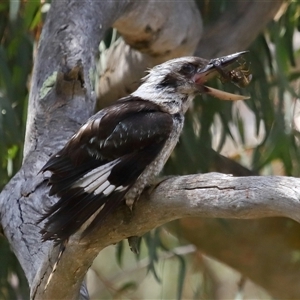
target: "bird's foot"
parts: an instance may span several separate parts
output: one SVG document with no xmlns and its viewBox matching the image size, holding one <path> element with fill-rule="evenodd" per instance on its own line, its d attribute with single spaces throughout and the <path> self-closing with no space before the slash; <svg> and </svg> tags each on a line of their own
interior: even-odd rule
<svg viewBox="0 0 300 300">
<path fill-rule="evenodd" d="M 162 182 L 163 182 L 169 179 L 175 177 L 171 175 L 167 176 L 165 176 L 157 178 L 154 179 L 149 186 L 146 187 L 146 191 L 149 196 Z"/>
<path fill-rule="evenodd" d="M 127 200 L 126 198 L 126 206 L 129 208 L 125 210 L 124 222 L 127 223 L 129 223 L 131 220 L 134 214 L 134 201 L 130 200 L 132 199 Z"/>
<path fill-rule="evenodd" d="M 129 208 L 131 212 L 133 211 L 133 207 L 135 202 L 135 199 L 126 199 L 126 204 L 128 208 Z"/>
</svg>

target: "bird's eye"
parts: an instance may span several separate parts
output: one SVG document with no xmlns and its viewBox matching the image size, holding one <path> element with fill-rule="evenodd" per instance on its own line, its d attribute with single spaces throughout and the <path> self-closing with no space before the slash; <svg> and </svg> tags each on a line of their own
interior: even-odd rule
<svg viewBox="0 0 300 300">
<path fill-rule="evenodd" d="M 192 64 L 184 64 L 181 69 L 180 72 L 181 73 L 185 75 L 191 74 L 191 73 L 195 72 L 196 66 Z"/>
</svg>

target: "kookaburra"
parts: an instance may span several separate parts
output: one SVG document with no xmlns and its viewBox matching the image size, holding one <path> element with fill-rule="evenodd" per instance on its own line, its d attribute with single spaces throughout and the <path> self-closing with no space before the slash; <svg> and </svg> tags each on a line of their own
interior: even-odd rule
<svg viewBox="0 0 300 300">
<path fill-rule="evenodd" d="M 218 75 L 224 77 L 233 70 L 233 65 L 245 51 L 219 58 L 208 60 L 196 57 L 186 57 L 170 60 L 151 69 L 138 89 L 128 96 L 120 99 L 110 106 L 103 109 L 90 118 L 72 137 L 60 151 L 49 159 L 41 171 L 51 171 L 49 182 L 51 186 L 50 195 L 55 195 L 59 198 L 58 202 L 48 209 L 43 218 L 45 222 L 42 232 L 43 240 L 54 240 L 58 244 L 67 240 L 71 235 L 80 230 L 84 236 L 100 226 L 104 220 L 124 201 L 132 209 L 133 202 L 137 201 L 143 190 L 162 169 L 177 143 L 184 124 L 184 115 L 188 109 L 194 97 L 198 94 L 209 94 L 224 100 L 238 100 L 247 98 L 242 96 L 231 94 L 208 87 L 204 84 L 210 77 Z"/>
</svg>

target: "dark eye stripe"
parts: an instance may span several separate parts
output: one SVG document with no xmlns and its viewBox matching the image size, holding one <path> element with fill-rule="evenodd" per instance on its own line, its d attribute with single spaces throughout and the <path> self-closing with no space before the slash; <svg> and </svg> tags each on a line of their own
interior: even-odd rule
<svg viewBox="0 0 300 300">
<path fill-rule="evenodd" d="M 159 85 L 157 85 L 157 88 L 161 88 L 170 87 L 176 88 L 178 85 L 179 84 L 177 79 L 175 75 L 174 77 L 174 74 L 169 74 L 165 76 L 165 77 Z"/>
</svg>

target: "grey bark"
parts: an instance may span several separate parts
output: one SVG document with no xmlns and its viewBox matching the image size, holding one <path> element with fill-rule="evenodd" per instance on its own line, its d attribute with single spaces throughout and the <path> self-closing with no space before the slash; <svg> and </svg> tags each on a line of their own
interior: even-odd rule
<svg viewBox="0 0 300 300">
<path fill-rule="evenodd" d="M 298 190 L 284 189 L 285 178 L 239 179 L 217 175 L 212 176 L 204 175 L 171 179 L 163 183 L 149 195 L 146 193 L 137 206 L 133 219 L 127 224 L 124 219 L 124 209 L 120 208 L 102 227 L 98 233 L 86 239 L 80 240 L 76 234 L 72 238 L 54 276 L 45 292 L 44 287 L 57 255 L 57 251 L 51 242 L 41 243 L 40 228 L 36 223 L 44 209 L 56 200 L 48 196 L 48 188 L 43 174 L 37 173 L 50 156 L 62 147 L 67 140 L 89 116 L 93 114 L 96 101 L 94 89 L 95 59 L 97 55 L 99 42 L 103 37 L 106 29 L 115 24 L 125 28 L 126 17 L 131 19 L 134 11 L 141 12 L 145 8 L 155 15 L 156 9 L 163 14 L 162 9 L 154 7 L 151 1 L 62 1 L 58 0 L 52 2 L 50 11 L 43 29 L 33 74 L 29 103 L 23 167 L 7 185 L 0 196 L 1 223 L 5 233 L 25 272 L 31 289 L 31 298 L 42 299 L 72 299 L 77 298 L 81 286 L 81 298 L 88 298 L 84 285 L 81 285 L 85 274 L 97 253 L 106 246 L 132 235 L 139 235 L 170 220 L 187 216 L 228 217 L 244 218 L 277 215 L 285 215 L 295 219 Z M 160 36 L 166 28 L 172 28 L 172 23 L 161 24 L 161 30 L 150 30 L 150 41 L 153 32 Z M 196 36 L 191 43 L 187 41 L 188 46 L 180 55 L 194 51 Z M 131 36 L 139 22 L 130 29 L 128 35 L 124 32 L 125 39 L 131 43 Z M 181 5 L 175 2 L 165 6 L 167 16 L 172 6 Z M 195 12 L 195 24 L 201 24 L 200 16 Z M 174 33 L 167 31 L 166 40 L 172 40 Z M 177 10 L 177 19 L 181 18 L 184 11 Z M 270 199 L 270 188 L 278 191 Z M 169 190 L 176 189 L 177 194 L 171 194 Z M 292 184 L 296 184 L 299 180 L 291 179 Z M 140 21 L 147 18 L 147 13 Z M 194 35 L 188 35 L 190 40 Z"/>
</svg>

